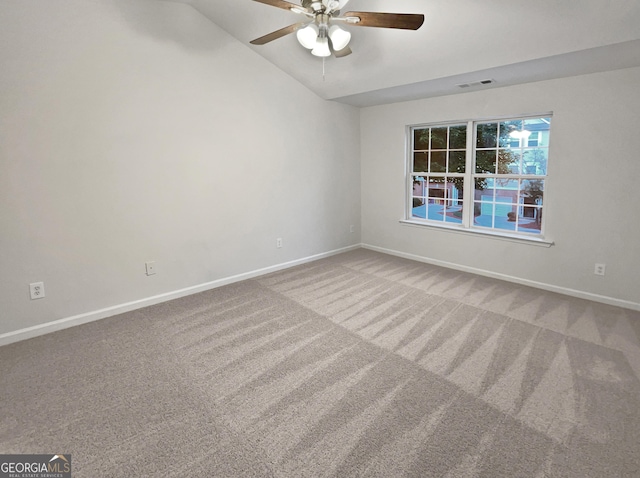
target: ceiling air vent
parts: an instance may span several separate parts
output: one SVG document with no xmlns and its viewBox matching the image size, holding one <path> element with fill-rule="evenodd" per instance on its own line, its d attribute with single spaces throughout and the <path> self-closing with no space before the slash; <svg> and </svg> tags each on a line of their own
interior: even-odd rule
<svg viewBox="0 0 640 478">
<path fill-rule="evenodd" d="M 496 82 L 492 79 L 485 79 L 478 81 L 469 83 L 465 83 L 456 85 L 458 87 L 463 89 L 466 88 L 477 86 L 481 86 L 488 85 Z"/>
</svg>

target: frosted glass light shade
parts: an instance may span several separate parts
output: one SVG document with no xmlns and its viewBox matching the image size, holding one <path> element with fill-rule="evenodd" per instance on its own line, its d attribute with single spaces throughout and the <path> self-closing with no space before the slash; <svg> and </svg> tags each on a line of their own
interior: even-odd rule
<svg viewBox="0 0 640 478">
<path fill-rule="evenodd" d="M 316 44 L 314 48 L 311 52 L 314 56 L 323 57 L 327 57 L 331 55 L 331 52 L 329 47 L 328 38 L 326 37 L 318 38 Z"/>
<path fill-rule="evenodd" d="M 311 23 L 305 27 L 298 30 L 296 34 L 298 40 L 302 46 L 308 49 L 312 49 L 316 46 L 316 42 L 319 32 L 319 28 L 313 23 Z"/>
<path fill-rule="evenodd" d="M 350 40 L 351 36 L 350 32 L 343 29 L 336 25 L 332 25 L 329 30 L 329 36 L 332 42 L 333 47 L 335 51 L 339 51 L 345 48 L 348 44 Z"/>
</svg>

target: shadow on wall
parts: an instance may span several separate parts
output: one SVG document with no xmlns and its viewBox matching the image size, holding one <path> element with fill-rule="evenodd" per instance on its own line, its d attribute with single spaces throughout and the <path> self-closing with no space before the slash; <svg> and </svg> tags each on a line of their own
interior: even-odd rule
<svg viewBox="0 0 640 478">
<path fill-rule="evenodd" d="M 128 0 L 121 0 L 110 4 L 120 17 L 135 30 L 147 37 L 174 44 L 179 47 L 193 51 L 201 51 L 209 54 L 222 48 L 232 43 L 233 39 L 193 7 L 186 3 L 157 0 L 141 0 L 132 2 Z"/>
</svg>

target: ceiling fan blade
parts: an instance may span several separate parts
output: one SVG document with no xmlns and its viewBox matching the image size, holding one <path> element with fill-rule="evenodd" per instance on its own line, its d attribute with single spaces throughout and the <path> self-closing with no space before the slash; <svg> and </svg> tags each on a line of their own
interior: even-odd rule
<svg viewBox="0 0 640 478">
<path fill-rule="evenodd" d="M 284 0 L 254 0 L 254 1 L 287 10 L 300 11 L 309 12 L 308 9 L 300 5 L 288 2 Z"/>
<path fill-rule="evenodd" d="M 341 58 L 349 55 L 353 52 L 352 51 L 348 46 L 339 51 L 334 51 L 334 56 L 337 58 Z"/>
<path fill-rule="evenodd" d="M 298 22 L 300 23 L 293 24 L 253 40 L 249 43 L 256 45 L 263 45 L 267 43 L 287 35 L 296 31 L 303 26 L 307 24 L 303 22 Z"/>
<path fill-rule="evenodd" d="M 348 12 L 342 17 L 346 17 L 348 24 L 356 26 L 391 28 L 414 30 L 420 29 L 424 21 L 424 14 L 400 14 L 388 13 L 366 12 Z M 359 22 L 352 23 L 349 19 L 355 17 L 361 18 Z"/>
</svg>

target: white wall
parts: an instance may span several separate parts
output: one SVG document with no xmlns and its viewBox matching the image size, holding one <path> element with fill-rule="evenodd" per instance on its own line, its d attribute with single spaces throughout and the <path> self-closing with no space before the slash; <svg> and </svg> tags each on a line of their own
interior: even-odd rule
<svg viewBox="0 0 640 478">
<path fill-rule="evenodd" d="M 404 255 L 418 256 L 432 262 L 445 262 L 460 268 L 526 282 L 535 282 L 552 289 L 581 294 L 640 309 L 640 113 L 640 69 L 636 68 L 423 100 L 361 109 L 362 189 L 362 243 Z M 430 228 L 401 225 L 398 221 L 403 218 L 405 197 L 405 126 L 410 124 L 548 112 L 553 111 L 548 179 L 545 203 L 547 237 L 556 243 L 550 248 L 510 242 L 484 236 L 455 233 Z M 606 277 L 594 276 L 593 271 L 595 262 L 607 264 Z"/>
<path fill-rule="evenodd" d="M 360 227 L 359 112 L 354 108 L 322 100 L 200 15 L 188 5 L 160 1 L 0 0 L 0 335 L 112 307 L 358 244 L 361 236 L 349 233 L 350 224 Z M 47 298 L 31 301 L 27 284 L 44 280 Z M 146 277 L 143 263 L 156 260 L 158 275 Z M 275 249 L 276 236 L 284 239 L 283 249 Z"/>
<path fill-rule="evenodd" d="M 508 277 L 639 305 L 640 179 L 640 94 L 640 68 L 357 110 L 322 100 L 185 5 L 154 0 L 0 0 L 0 339 L 20 335 L 20 331 L 72 317 L 107 315 L 119 306 L 361 243 L 360 233 L 350 234 L 348 225 L 363 226 L 363 244 Z M 404 212 L 405 124 L 542 112 L 554 111 L 545 216 L 548 235 L 556 245 L 546 248 L 399 224 Z M 44 280 L 47 298 L 30 301 L 28 283 Z M 595 261 L 608 264 L 605 278 L 592 275 Z M 156 260 L 157 276 L 144 275 L 144 261 Z M 275 249 L 275 237 L 284 238 L 284 248 Z"/>
</svg>

